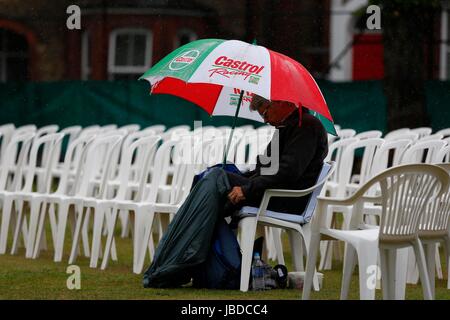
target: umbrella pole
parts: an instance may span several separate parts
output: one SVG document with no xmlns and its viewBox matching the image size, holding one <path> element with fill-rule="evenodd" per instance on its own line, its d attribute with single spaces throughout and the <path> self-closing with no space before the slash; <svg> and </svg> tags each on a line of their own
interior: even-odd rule
<svg viewBox="0 0 450 320">
<path fill-rule="evenodd" d="M 224 168 L 226 164 L 226 161 L 228 153 L 231 143 L 232 138 L 236 124 L 237 119 L 241 104 L 243 98 L 244 90 L 241 90 L 234 118 L 232 128 L 229 136 L 228 141 L 226 148 L 225 154 L 224 155 L 222 167 Z"/>
</svg>

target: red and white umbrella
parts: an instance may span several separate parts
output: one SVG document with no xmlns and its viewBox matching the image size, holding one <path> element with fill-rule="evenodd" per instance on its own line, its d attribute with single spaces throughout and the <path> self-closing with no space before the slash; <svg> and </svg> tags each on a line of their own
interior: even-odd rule
<svg viewBox="0 0 450 320">
<path fill-rule="evenodd" d="M 298 62 L 282 54 L 275 52 L 264 47 L 236 40 L 202 39 L 187 44 L 173 51 L 145 73 L 140 79 L 147 79 L 151 85 L 151 93 L 157 93 L 175 95 L 198 105 L 211 115 L 235 115 L 239 117 L 264 122 L 257 112 L 250 112 L 249 107 L 253 94 L 259 95 L 269 100 L 278 100 L 291 102 L 299 106 L 306 107 L 318 116 L 331 133 L 335 133 L 332 118 L 324 98 L 317 84 L 309 72 Z M 326 126 L 324 122 L 330 122 L 331 126 Z M 241 97 L 242 104 L 238 103 Z"/>
</svg>

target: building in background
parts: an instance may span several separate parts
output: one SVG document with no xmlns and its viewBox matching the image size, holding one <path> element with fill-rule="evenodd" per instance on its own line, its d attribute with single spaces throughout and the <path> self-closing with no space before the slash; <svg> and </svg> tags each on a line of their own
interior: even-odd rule
<svg viewBox="0 0 450 320">
<path fill-rule="evenodd" d="M 361 22 L 360 13 L 367 5 L 367 0 L 193 0 L 138 0 L 134 1 L 118 0 L 34 0 L 31 4 L 18 0 L 0 0 L 0 81 L 108 80 L 135 79 L 149 67 L 180 45 L 199 38 L 212 38 L 239 39 L 260 44 L 290 56 L 299 61 L 317 78 L 324 78 L 335 81 L 369 80 L 383 78 L 383 56 L 382 31 L 367 31 Z M 448 12 L 448 6 L 436 18 L 436 30 L 430 33 L 430 42 L 424 45 L 427 51 L 428 79 L 450 79 L 450 56 Z M 81 7 L 81 30 L 68 30 L 66 26 L 66 8 L 73 3 Z"/>
</svg>

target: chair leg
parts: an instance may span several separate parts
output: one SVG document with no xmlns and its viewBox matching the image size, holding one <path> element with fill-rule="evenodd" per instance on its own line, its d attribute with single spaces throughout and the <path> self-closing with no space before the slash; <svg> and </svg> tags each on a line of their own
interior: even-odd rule
<svg viewBox="0 0 450 320">
<path fill-rule="evenodd" d="M 379 257 L 380 259 L 381 279 L 381 283 L 382 295 L 384 300 L 390 300 L 389 293 L 389 282 L 391 281 L 390 277 L 389 268 L 389 258 L 388 249 L 384 249 L 380 248 L 380 253 Z"/>
<path fill-rule="evenodd" d="M 40 238 L 36 238 L 36 233 L 38 226 L 39 215 L 41 207 L 41 203 L 39 202 L 32 202 L 31 204 L 30 213 L 28 233 L 27 237 L 26 252 L 26 258 L 32 258 L 35 244 L 39 247 L 40 243 L 39 242 Z"/>
<path fill-rule="evenodd" d="M 395 300 L 405 300 L 405 296 L 407 279 L 408 259 L 410 247 L 403 248 L 397 249 L 397 255 L 396 260 L 397 258 L 396 273 L 396 281 Z M 414 262 L 413 266 L 417 265 Z"/>
<path fill-rule="evenodd" d="M 408 256 L 407 269 L 407 283 L 412 284 L 417 284 L 419 279 L 419 274 L 418 267 L 416 263 L 416 259 L 415 254 L 413 248 L 409 248 Z"/>
<path fill-rule="evenodd" d="M 242 252 L 241 277 L 240 287 L 240 291 L 244 292 L 248 291 L 250 275 L 252 259 L 252 255 L 257 223 L 256 217 L 247 217 L 240 220 L 239 227 L 241 234 L 241 242 L 240 244 Z"/>
<path fill-rule="evenodd" d="M 39 215 L 39 220 L 38 224 L 37 229 L 36 239 L 40 239 L 37 241 L 41 241 L 45 234 L 45 219 L 47 214 L 48 213 L 46 212 L 51 210 L 47 210 L 47 204 L 44 200 L 44 202 L 42 202 L 42 206 L 41 211 Z M 37 259 L 39 256 L 41 249 L 40 245 L 38 246 L 35 245 L 33 249 L 32 259 Z M 53 238 L 53 243 L 54 241 L 54 236 Z M 54 230 L 52 230 L 53 234 Z"/>
<path fill-rule="evenodd" d="M 113 209 L 109 220 L 107 223 L 108 227 L 108 232 L 105 247 L 105 251 L 102 262 L 101 267 L 102 270 L 106 269 L 107 266 L 109 261 L 109 258 L 114 239 L 114 231 L 117 219 L 118 211 L 117 209 Z"/>
<path fill-rule="evenodd" d="M 2 216 L 2 221 L 0 231 L 0 254 L 5 254 L 6 250 L 7 241 L 10 222 L 11 216 L 12 205 L 12 201 L 9 197 L 5 197 L 3 201 Z"/>
<path fill-rule="evenodd" d="M 450 236 L 447 236 L 446 240 L 446 244 L 447 250 L 446 249 L 447 261 L 447 289 L 450 289 Z"/>
<path fill-rule="evenodd" d="M 312 233 L 310 237 L 310 243 L 306 245 L 309 247 L 305 275 L 303 290 L 302 297 L 303 300 L 309 300 L 312 287 L 313 283 L 313 279 L 316 271 L 316 263 L 319 249 L 320 245 L 320 233 Z"/>
<path fill-rule="evenodd" d="M 64 242 L 65 234 L 66 229 L 69 206 L 69 202 L 63 201 L 58 205 L 58 219 L 56 237 L 55 247 L 54 260 L 56 262 L 61 262 L 62 258 Z"/>
<path fill-rule="evenodd" d="M 97 205 L 94 209 L 94 223 L 92 240 L 92 244 L 90 262 L 90 268 L 97 268 L 98 259 L 100 255 L 101 239 L 103 231 L 104 219 L 105 213 L 105 209 L 102 205 Z"/>
<path fill-rule="evenodd" d="M 150 208 L 152 209 L 145 211 L 145 217 L 141 217 L 140 219 L 143 223 L 144 227 L 144 235 L 140 244 L 142 246 L 138 246 L 137 259 L 138 264 L 134 268 L 134 273 L 138 274 L 142 273 L 144 265 L 149 242 L 151 237 L 152 233 L 153 224 L 155 215 L 154 208 Z"/>
<path fill-rule="evenodd" d="M 348 295 L 350 287 L 351 281 L 351 279 L 355 266 L 356 251 L 354 247 L 350 244 L 346 244 L 345 249 L 345 254 L 343 264 L 343 276 L 342 280 L 341 289 L 340 300 L 344 300 L 348 299 Z"/>
<path fill-rule="evenodd" d="M 91 254 L 90 250 L 89 241 L 89 228 L 91 212 L 92 208 L 88 207 L 86 208 L 86 212 L 84 215 L 84 220 L 81 231 L 83 248 L 84 256 L 89 258 Z"/>
<path fill-rule="evenodd" d="M 370 272 L 374 267 L 377 272 L 378 242 L 369 242 L 365 243 L 361 243 L 357 249 L 358 261 L 359 275 L 360 300 L 375 300 L 375 293 L 377 277 L 377 273 L 373 279 L 373 273 Z"/>
<path fill-rule="evenodd" d="M 420 279 L 423 290 L 424 299 L 427 300 L 432 300 L 433 298 L 431 290 L 430 281 L 428 274 L 426 263 L 425 256 L 422 245 L 420 239 L 416 239 L 413 244 L 414 250 L 416 256 L 419 272 Z"/>
<path fill-rule="evenodd" d="M 433 300 L 435 297 L 435 273 L 436 267 L 435 263 L 436 251 L 436 243 L 429 243 L 424 245 L 426 262 L 427 266 L 429 280 L 430 284 L 430 288 Z"/>
<path fill-rule="evenodd" d="M 76 213 L 77 217 L 76 219 L 74 232 L 71 251 L 69 259 L 69 264 L 73 264 L 76 260 L 78 253 L 79 244 L 80 240 L 80 235 L 82 227 L 83 219 L 84 218 L 83 211 L 84 207 L 83 209 L 82 205 L 80 209 L 79 207 Z"/>
<path fill-rule="evenodd" d="M 281 238 L 281 229 L 277 228 L 272 228 L 273 234 L 272 232 L 273 237 L 273 241 L 275 246 L 276 253 L 276 257 L 278 264 L 286 265 L 285 264 L 283 249 Z"/>
<path fill-rule="evenodd" d="M 441 265 L 440 252 L 440 243 L 436 243 L 435 256 L 436 274 L 438 279 L 443 279 L 442 264 Z"/>
<path fill-rule="evenodd" d="M 396 249 L 389 249 L 391 250 L 387 250 L 388 264 L 387 262 L 388 281 L 387 286 L 388 284 L 388 299 L 390 300 L 394 300 L 395 298 L 397 281 L 396 280 L 396 264 L 397 254 Z"/>
<path fill-rule="evenodd" d="M 14 229 L 12 246 L 11 250 L 11 254 L 13 255 L 17 254 L 18 249 L 20 244 L 20 236 L 22 235 L 24 238 L 24 245 L 27 249 L 28 237 L 28 228 L 25 228 L 26 221 L 23 210 L 24 205 L 24 201 L 20 200 L 14 201 L 15 215 L 16 223 Z"/>
<path fill-rule="evenodd" d="M 292 230 L 288 230 L 289 241 L 292 254 L 294 269 L 294 271 L 304 271 L 303 256 L 303 240 L 301 235 L 299 232 Z"/>
</svg>

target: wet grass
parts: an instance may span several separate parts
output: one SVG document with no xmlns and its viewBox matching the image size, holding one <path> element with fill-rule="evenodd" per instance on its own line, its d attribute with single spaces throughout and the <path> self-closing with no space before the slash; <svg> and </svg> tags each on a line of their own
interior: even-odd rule
<svg viewBox="0 0 450 320">
<path fill-rule="evenodd" d="M 203 290 L 186 287 L 175 289 L 143 289 L 142 284 L 142 275 L 132 274 L 132 244 L 130 239 L 124 239 L 116 237 L 118 256 L 118 261 L 112 262 L 106 270 L 95 269 L 89 268 L 89 259 L 81 255 L 76 262 L 81 271 L 81 290 L 69 290 L 66 283 L 69 276 L 66 272 L 71 238 L 66 239 L 63 262 L 57 263 L 53 262 L 53 251 L 50 245 L 49 251 L 43 251 L 37 260 L 25 259 L 23 247 L 17 255 L 4 254 L 0 256 L 0 299 L 144 299 L 184 299 L 195 300 L 199 299 L 250 300 L 266 299 L 295 300 L 300 299 L 302 293 L 297 289 L 279 289 L 260 292 L 251 292 L 244 293 L 237 290 Z M 312 299 L 339 299 L 342 265 L 335 260 L 332 271 L 324 271 L 323 287 L 321 291 L 312 293 Z M 450 290 L 446 290 L 447 280 L 436 280 L 436 299 L 450 300 Z M 420 285 L 407 285 L 406 299 L 422 299 L 422 289 Z M 350 299 L 359 299 L 357 271 L 352 278 Z M 292 270 L 290 255 L 287 251 L 285 255 L 288 270 Z M 377 299 L 381 299 L 381 291 L 377 289 Z M 284 247 L 288 248 L 286 238 Z"/>
</svg>

